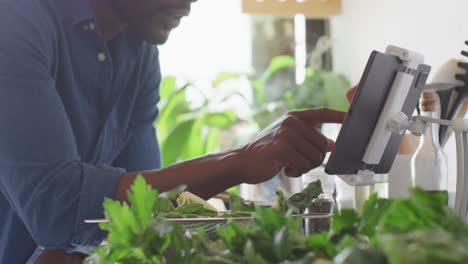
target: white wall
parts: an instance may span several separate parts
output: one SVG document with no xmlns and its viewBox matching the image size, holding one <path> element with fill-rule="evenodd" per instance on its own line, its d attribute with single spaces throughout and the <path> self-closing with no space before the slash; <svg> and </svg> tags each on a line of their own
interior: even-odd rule
<svg viewBox="0 0 468 264">
<path fill-rule="evenodd" d="M 183 19 L 181 25 L 173 31 L 167 43 L 160 48 L 160 53 L 161 67 L 163 75 L 175 75 L 187 79 L 192 80 L 211 79 L 221 71 L 234 72 L 248 72 L 251 68 L 251 44 L 250 23 L 249 16 L 242 14 L 241 9 L 241 1 L 237 0 L 202 0 L 193 4 L 191 15 Z"/>
<path fill-rule="evenodd" d="M 447 60 L 452 57 L 458 57 L 459 52 L 464 48 L 464 41 L 468 39 L 468 1 L 464 0 L 342 0 L 343 6 L 342 14 L 331 20 L 331 32 L 334 43 L 333 53 L 335 70 L 346 74 L 353 82 L 357 83 L 371 50 L 377 49 L 383 51 L 388 44 L 397 45 L 418 51 L 424 54 L 426 58 L 426 62 L 436 69 Z"/>
<path fill-rule="evenodd" d="M 393 44 L 421 52 L 425 55 L 425 62 L 433 67 L 433 73 L 445 62 L 451 58 L 462 58 L 459 54 L 462 49 L 468 50 L 468 46 L 464 46 L 464 41 L 468 39 L 468 1 L 464 0 L 342 0 L 343 6 L 342 15 L 331 19 L 331 33 L 333 42 L 334 70 L 342 73 L 349 77 L 353 83 L 358 83 L 361 74 L 371 50 L 377 50 L 384 51 L 387 44 Z M 456 167 L 454 143 L 453 139 L 446 147 L 446 152 L 449 156 L 449 180 L 453 185 Z"/>
</svg>

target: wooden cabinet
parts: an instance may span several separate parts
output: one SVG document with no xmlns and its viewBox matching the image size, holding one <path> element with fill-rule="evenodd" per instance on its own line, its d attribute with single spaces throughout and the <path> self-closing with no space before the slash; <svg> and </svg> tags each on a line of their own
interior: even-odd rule
<svg viewBox="0 0 468 264">
<path fill-rule="evenodd" d="M 341 10 L 341 0 L 271 0 L 242 0 L 243 12 L 246 13 L 260 15 L 292 16 L 298 14 L 303 14 L 309 18 L 322 18 L 340 14 Z"/>
</svg>

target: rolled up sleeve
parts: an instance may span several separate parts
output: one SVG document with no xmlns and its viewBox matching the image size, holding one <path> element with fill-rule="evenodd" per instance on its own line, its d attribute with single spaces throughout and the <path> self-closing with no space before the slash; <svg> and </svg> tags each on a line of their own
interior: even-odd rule
<svg viewBox="0 0 468 264">
<path fill-rule="evenodd" d="M 83 195 L 80 195 L 76 219 L 75 231 L 70 244 L 67 249 L 69 252 L 74 251 L 85 253 L 89 253 L 92 247 L 99 245 L 102 241 L 105 234 L 97 225 L 92 225 L 84 223 L 84 220 L 89 219 L 97 219 L 103 217 L 103 210 L 102 205 L 104 197 L 114 198 L 120 180 L 120 176 L 126 172 L 124 169 L 104 166 L 91 166 L 87 164 L 81 164 L 83 178 L 83 182 L 81 188 Z"/>
</svg>

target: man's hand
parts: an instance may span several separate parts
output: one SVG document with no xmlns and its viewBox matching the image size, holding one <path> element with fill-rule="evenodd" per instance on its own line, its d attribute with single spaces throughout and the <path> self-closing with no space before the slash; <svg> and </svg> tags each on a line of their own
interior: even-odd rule
<svg viewBox="0 0 468 264">
<path fill-rule="evenodd" d="M 76 253 L 69 254 L 64 251 L 66 250 L 45 250 L 41 255 L 35 262 L 35 264 L 79 264 L 83 263 L 84 257 Z"/>
<path fill-rule="evenodd" d="M 348 100 L 348 102 L 350 102 L 351 103 L 354 96 L 358 88 L 357 84 L 356 86 L 353 87 L 347 91 L 346 96 Z"/>
<path fill-rule="evenodd" d="M 316 167 L 322 164 L 327 152 L 332 150 L 334 146 L 334 142 L 325 137 L 319 132 L 317 127 L 321 124 L 326 123 L 342 123 L 345 117 L 346 113 L 328 109 L 312 109 L 308 110 L 298 111 L 288 113 L 263 131 L 250 143 L 239 149 L 239 154 L 241 161 L 239 164 L 239 172 L 243 178 L 243 182 L 253 184 L 261 183 L 270 179 L 283 169 L 286 175 L 292 177 L 298 177 Z"/>
</svg>

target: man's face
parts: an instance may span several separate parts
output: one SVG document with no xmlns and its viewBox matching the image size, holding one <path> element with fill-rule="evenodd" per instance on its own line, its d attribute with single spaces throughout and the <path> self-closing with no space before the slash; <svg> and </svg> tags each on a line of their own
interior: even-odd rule
<svg viewBox="0 0 468 264">
<path fill-rule="evenodd" d="M 162 44 L 166 42 L 172 29 L 176 28 L 180 23 L 182 17 L 189 15 L 192 2 L 196 2 L 198 0 L 114 0 L 113 2 L 116 11 L 121 19 L 128 23 L 128 30 L 139 39 L 147 41 L 154 44 Z"/>
</svg>

